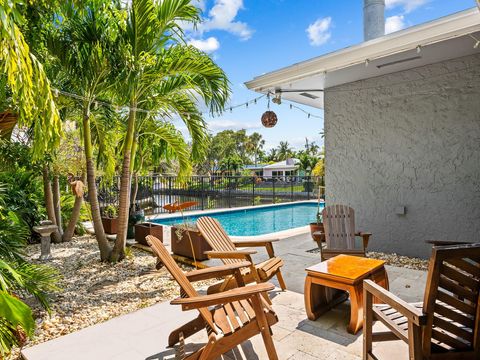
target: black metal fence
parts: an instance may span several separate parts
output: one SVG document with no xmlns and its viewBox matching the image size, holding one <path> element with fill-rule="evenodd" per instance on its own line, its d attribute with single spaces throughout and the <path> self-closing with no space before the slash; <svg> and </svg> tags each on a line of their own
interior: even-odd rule
<svg viewBox="0 0 480 360">
<path fill-rule="evenodd" d="M 132 197 L 136 194 L 135 203 L 144 210 L 147 215 L 168 212 L 163 209 L 164 204 L 175 202 L 194 201 L 198 203 L 192 210 L 199 210 L 236 207 L 316 199 L 324 194 L 324 178 L 311 176 L 284 176 L 269 178 L 263 178 L 252 176 L 193 176 L 181 179 L 175 176 L 161 175 L 150 175 L 132 178 Z M 97 182 L 98 193 L 101 207 L 109 205 L 117 205 L 120 185 L 120 177 L 116 177 L 109 181 L 100 178 Z"/>
</svg>

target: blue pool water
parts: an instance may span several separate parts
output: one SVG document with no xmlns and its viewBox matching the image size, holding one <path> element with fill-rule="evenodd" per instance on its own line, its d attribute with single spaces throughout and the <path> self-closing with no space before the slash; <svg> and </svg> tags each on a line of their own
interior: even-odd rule
<svg viewBox="0 0 480 360">
<path fill-rule="evenodd" d="M 210 213 L 207 215 L 217 219 L 225 229 L 228 234 L 234 236 L 252 236 L 266 234 L 294 228 L 305 226 L 316 220 L 317 204 L 313 203 L 300 203 L 298 204 L 290 204 L 259 208 L 254 207 L 243 210 L 234 210 L 226 212 L 214 213 Z M 152 220 L 153 222 L 165 225 L 172 225 L 184 222 L 181 217 L 175 217 L 173 218 Z M 186 216 L 188 222 L 195 222 L 200 216 L 207 216 L 202 214 L 193 216 Z"/>
</svg>

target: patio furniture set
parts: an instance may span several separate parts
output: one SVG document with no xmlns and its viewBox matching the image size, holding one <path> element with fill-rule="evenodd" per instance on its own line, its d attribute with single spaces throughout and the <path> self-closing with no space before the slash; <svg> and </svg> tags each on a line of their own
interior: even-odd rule
<svg viewBox="0 0 480 360">
<path fill-rule="evenodd" d="M 355 232 L 354 209 L 341 205 L 326 206 L 323 212 L 326 246 L 321 252 L 322 263 L 306 268 L 305 291 L 305 308 L 309 320 L 315 320 L 334 306 L 350 298 L 350 320 L 347 331 L 355 335 L 363 326 L 363 359 L 377 359 L 372 350 L 372 342 L 402 340 L 408 344 L 410 359 L 480 359 L 480 244 L 457 244 L 434 242 L 429 267 L 423 303 L 410 304 L 403 301 L 388 291 L 389 285 L 384 261 L 365 258 L 365 251 L 371 234 Z M 270 360 L 278 359 L 272 336 L 272 326 L 279 321 L 267 292 L 274 290 L 274 285 L 267 282 L 275 275 L 283 291 L 287 289 L 281 273 L 283 260 L 275 256 L 272 244 L 275 240 L 247 241 L 232 241 L 216 219 L 204 217 L 198 220 L 197 226 L 213 250 L 208 252 L 208 257 L 221 259 L 224 265 L 183 273 L 161 241 L 152 236 L 147 236 L 147 241 L 159 259 L 179 284 L 181 296 L 170 303 L 182 306 L 182 311 L 198 310 L 200 316 L 170 333 L 169 346 L 177 346 L 180 359 L 215 359 L 256 335 L 261 334 Z M 208 332 L 208 343 L 190 355 L 185 353 L 184 339 L 204 329 Z M 195 281 L 223 278 L 220 282 L 209 287 L 206 295 L 199 295 L 190 283 Z M 255 265 L 250 256 L 256 252 L 244 248 L 266 247 L 270 259 Z M 387 331 L 373 332 L 373 321 L 378 321 L 386 325 Z M 355 236 L 362 237 L 360 249 L 355 243 Z"/>
</svg>

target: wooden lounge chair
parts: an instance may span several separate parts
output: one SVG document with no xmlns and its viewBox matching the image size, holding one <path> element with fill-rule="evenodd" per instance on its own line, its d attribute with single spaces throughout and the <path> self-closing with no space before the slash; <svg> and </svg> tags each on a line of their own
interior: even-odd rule
<svg viewBox="0 0 480 360">
<path fill-rule="evenodd" d="M 409 344 L 409 359 L 480 359 L 480 300 L 479 296 L 480 280 L 480 244 L 471 244 L 467 245 L 443 246 L 433 248 L 430 260 L 427 281 L 423 303 L 415 304 L 406 303 L 383 288 L 368 280 L 364 281 L 364 336 L 363 359 L 377 359 L 372 352 L 372 341 L 387 341 L 400 339 Z M 373 320 L 380 320 L 390 331 L 372 333 L 372 324 Z M 387 305 L 371 305 L 374 298 L 379 300 Z"/>
<path fill-rule="evenodd" d="M 197 220 L 197 226 L 202 235 L 212 248 L 212 251 L 204 252 L 211 258 L 216 258 L 221 259 L 224 264 L 234 264 L 244 261 L 248 261 L 252 264 L 250 268 L 242 270 L 245 284 L 255 282 L 259 283 L 269 281 L 273 276 L 277 276 L 279 284 L 282 290 L 286 290 L 286 285 L 280 270 L 283 265 L 283 260 L 275 256 L 272 243 L 279 239 L 259 240 L 248 240 L 232 241 L 221 225 L 216 219 L 208 217 L 202 217 Z M 251 255 L 255 254 L 256 250 L 240 250 L 236 247 L 265 247 L 269 256 L 268 260 L 255 265 L 251 259 Z M 210 288 L 209 292 L 223 291 L 230 288 L 236 287 L 235 278 L 231 276 L 226 278 L 224 282 Z"/>
<path fill-rule="evenodd" d="M 365 232 L 355 232 L 354 210 L 350 207 L 345 205 L 331 205 L 325 207 L 322 212 L 326 246 L 324 249 L 320 246 L 321 252 L 321 260 L 323 261 L 332 257 L 342 254 L 364 257 L 371 233 Z M 356 244 L 356 237 L 361 237 L 362 241 L 359 248 Z"/>
<path fill-rule="evenodd" d="M 169 347 L 182 344 L 183 340 L 203 329 L 207 329 L 208 337 L 208 343 L 197 351 L 184 357 L 185 360 L 213 360 L 261 332 L 267 351 L 270 360 L 278 359 L 271 335 L 271 326 L 278 322 L 278 318 L 261 294 L 274 289 L 274 285 L 267 283 L 238 288 L 215 294 L 200 296 L 190 282 L 231 275 L 236 275 L 239 282 L 243 281 L 239 271 L 243 267 L 251 265 L 246 262 L 231 264 L 183 273 L 160 240 L 150 235 L 145 238 L 154 252 L 179 284 L 182 297 L 172 301 L 171 304 L 182 306 L 182 310 L 199 310 L 199 316 L 195 319 L 175 330 L 169 335 Z"/>
</svg>

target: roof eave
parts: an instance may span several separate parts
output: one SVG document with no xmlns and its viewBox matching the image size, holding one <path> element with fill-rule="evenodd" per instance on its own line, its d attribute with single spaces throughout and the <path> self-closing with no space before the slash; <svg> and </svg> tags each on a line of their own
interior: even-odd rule
<svg viewBox="0 0 480 360">
<path fill-rule="evenodd" d="M 409 50 L 414 49 L 418 46 L 423 46 L 472 33 L 480 30 L 480 10 L 475 7 L 464 11 L 393 33 L 321 56 L 274 71 L 257 77 L 245 83 L 246 87 L 255 91 L 261 92 L 273 87 L 315 75 L 344 68 L 364 62 L 366 59 L 373 60 Z"/>
</svg>

